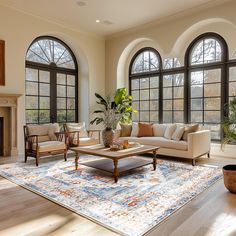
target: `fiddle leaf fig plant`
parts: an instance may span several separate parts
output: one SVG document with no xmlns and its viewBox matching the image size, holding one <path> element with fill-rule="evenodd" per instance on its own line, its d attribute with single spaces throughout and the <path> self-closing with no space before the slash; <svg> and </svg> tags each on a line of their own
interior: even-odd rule
<svg viewBox="0 0 236 236">
<path fill-rule="evenodd" d="M 130 123 L 132 122 L 131 115 L 132 112 L 137 112 L 137 110 L 133 109 L 132 106 L 132 96 L 131 96 L 127 94 L 128 92 L 126 88 L 120 88 L 116 90 L 113 100 L 110 96 L 102 97 L 99 93 L 95 93 L 96 98 L 99 99 L 95 102 L 100 105 L 100 106 L 99 110 L 96 110 L 92 113 L 98 115 L 89 123 L 99 125 L 97 124 L 103 123 L 106 129 L 116 129 L 117 125 L 119 122 L 124 123 Z"/>
</svg>

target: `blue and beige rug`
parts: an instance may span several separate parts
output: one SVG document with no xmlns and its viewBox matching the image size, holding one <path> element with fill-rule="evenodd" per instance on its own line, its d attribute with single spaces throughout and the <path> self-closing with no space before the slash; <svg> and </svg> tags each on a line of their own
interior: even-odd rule
<svg viewBox="0 0 236 236">
<path fill-rule="evenodd" d="M 123 235 L 137 236 L 142 235 L 188 202 L 222 177 L 221 169 L 210 167 L 196 166 L 194 167 L 189 164 L 160 160 L 157 163 L 157 169 L 154 173 L 152 165 L 139 168 L 121 176 L 116 185 L 112 176 L 106 173 L 83 165 L 79 165 L 79 170 L 75 172 L 74 159 L 70 157 L 67 163 L 60 159 L 55 160 L 48 158 L 40 163 L 39 167 L 35 167 L 35 160 L 22 163 L 5 164 L 0 166 L 0 175 L 26 188 L 70 209 L 75 212 L 92 220 Z M 89 156 L 83 156 L 80 161 L 86 161 L 96 158 Z"/>
</svg>

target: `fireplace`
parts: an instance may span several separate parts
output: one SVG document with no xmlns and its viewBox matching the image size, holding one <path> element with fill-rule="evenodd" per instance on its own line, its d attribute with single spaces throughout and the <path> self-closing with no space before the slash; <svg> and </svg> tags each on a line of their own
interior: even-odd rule
<svg viewBox="0 0 236 236">
<path fill-rule="evenodd" d="M 18 154 L 17 147 L 17 98 L 21 95 L 13 94 L 0 94 L 0 156 L 11 156 L 16 155 Z"/>
</svg>

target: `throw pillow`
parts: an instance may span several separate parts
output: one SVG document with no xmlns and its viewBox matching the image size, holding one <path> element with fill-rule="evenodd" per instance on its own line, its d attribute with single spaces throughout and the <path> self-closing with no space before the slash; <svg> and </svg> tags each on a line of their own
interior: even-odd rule
<svg viewBox="0 0 236 236">
<path fill-rule="evenodd" d="M 138 124 L 139 128 L 138 137 L 148 137 L 153 136 L 153 124 L 144 123 L 140 123 Z"/>
<path fill-rule="evenodd" d="M 71 132 L 77 131 L 81 132 L 79 134 L 79 136 L 80 138 L 84 137 L 82 138 L 88 137 L 88 135 L 86 129 L 85 122 L 82 122 L 78 123 L 67 123 L 66 126 L 68 131 Z"/>
<path fill-rule="evenodd" d="M 52 123 L 54 124 L 50 124 L 48 132 L 48 136 L 49 136 L 51 141 L 56 141 L 57 139 L 55 133 L 55 132 L 59 132 L 60 131 L 60 127 L 58 123 Z"/>
<path fill-rule="evenodd" d="M 180 140 L 182 137 L 185 130 L 185 127 L 177 127 L 175 131 L 172 136 L 172 139 L 177 141 L 181 141 Z"/>
<path fill-rule="evenodd" d="M 182 139 L 186 141 L 187 141 L 187 137 L 189 133 L 192 133 L 198 131 L 199 127 L 199 124 L 195 124 L 190 126 L 185 127 L 185 129 Z"/>
<path fill-rule="evenodd" d="M 132 126 L 131 137 L 137 137 L 138 136 L 139 128 L 138 123 L 134 122 L 133 121 Z"/>
<path fill-rule="evenodd" d="M 172 138 L 172 136 L 176 129 L 177 125 L 175 124 L 170 124 L 172 125 L 168 125 L 165 131 L 164 136 L 165 138 L 170 139 Z"/>
<path fill-rule="evenodd" d="M 153 132 L 154 136 L 159 137 L 164 137 L 164 134 L 167 126 L 164 124 L 154 124 L 153 127 Z"/>
<path fill-rule="evenodd" d="M 123 137 L 127 137 L 131 136 L 132 129 L 132 125 L 130 124 L 120 124 L 121 128 L 121 132 L 120 136 Z"/>
</svg>

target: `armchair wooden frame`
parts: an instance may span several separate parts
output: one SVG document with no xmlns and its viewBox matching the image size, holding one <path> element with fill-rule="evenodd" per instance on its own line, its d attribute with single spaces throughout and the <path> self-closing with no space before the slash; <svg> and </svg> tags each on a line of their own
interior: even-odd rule
<svg viewBox="0 0 236 236">
<path fill-rule="evenodd" d="M 24 128 L 24 134 L 25 152 L 25 163 L 27 162 L 27 158 L 29 157 L 33 157 L 36 158 L 36 166 L 38 166 L 40 157 L 50 155 L 60 154 L 63 153 L 65 161 L 67 161 L 67 146 L 65 145 L 66 148 L 64 149 L 51 150 L 46 152 L 40 152 L 39 149 L 39 139 L 40 135 L 30 135 L 28 134 L 27 125 L 25 125 Z M 64 132 L 55 132 L 56 140 L 57 141 L 63 142 L 63 137 L 66 145 L 66 136 Z M 34 150 L 33 146 L 35 143 L 36 147 Z"/>
</svg>

